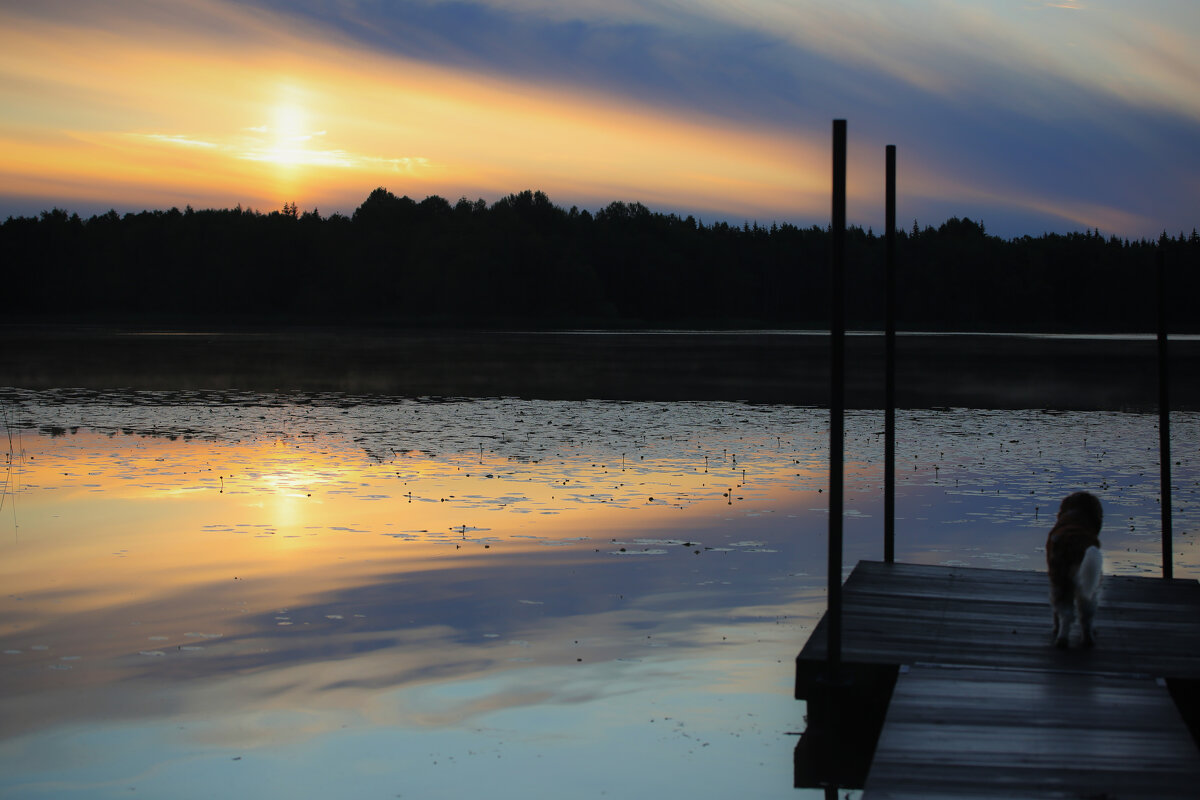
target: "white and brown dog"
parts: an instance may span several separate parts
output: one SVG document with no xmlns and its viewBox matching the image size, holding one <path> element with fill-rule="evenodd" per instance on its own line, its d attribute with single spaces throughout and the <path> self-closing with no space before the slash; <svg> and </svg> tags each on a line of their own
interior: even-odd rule
<svg viewBox="0 0 1200 800">
<path fill-rule="evenodd" d="M 1103 515 L 1100 500 L 1088 492 L 1075 492 L 1065 498 L 1060 505 L 1056 521 L 1047 538 L 1046 553 L 1051 590 L 1050 597 L 1054 619 L 1054 642 L 1059 649 L 1068 647 L 1070 628 L 1078 611 L 1083 646 L 1091 647 L 1094 643 L 1095 635 L 1093 619 L 1098 603 L 1103 564 L 1099 536 Z"/>
</svg>

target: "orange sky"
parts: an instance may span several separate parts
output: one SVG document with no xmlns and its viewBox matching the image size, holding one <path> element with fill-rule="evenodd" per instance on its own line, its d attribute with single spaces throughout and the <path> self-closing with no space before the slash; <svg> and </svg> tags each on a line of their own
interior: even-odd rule
<svg viewBox="0 0 1200 800">
<path fill-rule="evenodd" d="M 698 3 L 685 15 L 666 4 L 479 0 L 459 5 L 423 0 L 376 8 L 213 0 L 68 2 L 0 9 L 0 214 L 35 213 L 51 205 L 84 211 L 175 206 L 280 208 L 286 202 L 348 214 L 378 185 L 398 194 L 495 199 L 528 188 L 544 190 L 557 203 L 595 208 L 619 199 L 711 218 L 826 224 L 830 119 L 851 119 L 850 221 L 879 227 L 883 144 L 900 147 L 901 218 L 935 223 L 952 214 L 1001 221 L 991 230 L 1024 234 L 1030 225 L 1148 235 L 1196 223 L 1186 201 L 1200 192 L 1200 164 L 1191 143 L 1200 129 L 1200 60 L 1194 10 L 1156 8 L 1146 12 L 1081 2 L 953 4 L 923 0 L 901 16 L 868 3 Z"/>
<path fill-rule="evenodd" d="M 60 117 L 63 125 L 47 135 L 32 135 L 39 125 L 14 121 L 0 128 L 3 181 L 11 193 L 120 204 L 248 206 L 270 209 L 292 201 L 303 207 L 354 208 L 376 184 L 416 197 L 459 192 L 497 197 L 534 183 L 553 197 L 570 191 L 600 198 L 636 195 L 648 203 L 683 197 L 695 205 L 715 207 L 731 196 L 747 214 L 790 203 L 816 212 L 824 199 L 824 156 L 820 144 L 782 137 L 778 131 L 757 132 L 698 115 L 669 114 L 598 93 L 584 94 L 563 87 L 494 80 L 318 39 L 317 31 L 252 29 L 253 50 L 234 49 L 203 33 L 136 24 L 98 37 L 90 26 L 20 19 L 18 35 L 0 57 L 0 70 L 25 84 L 25 119 Z"/>
</svg>

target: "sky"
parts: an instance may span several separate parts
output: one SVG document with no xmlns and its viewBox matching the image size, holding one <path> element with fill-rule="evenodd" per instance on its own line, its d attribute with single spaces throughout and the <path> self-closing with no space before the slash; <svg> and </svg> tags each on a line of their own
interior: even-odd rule
<svg viewBox="0 0 1200 800">
<path fill-rule="evenodd" d="M 1087 230 L 1136 239 L 1200 226 L 1200 3 L 1190 0 L 485 0 L 39 0 L 0 0 L 0 219 L 58 207 L 83 214 L 171 207 L 276 209 L 293 202 L 303 210 L 350 213 L 379 185 L 398 195 L 495 200 L 526 189 L 545 191 L 556 205 L 594 210 L 618 200 L 708 221 L 829 224 L 831 120 L 849 121 L 849 222 L 883 229 L 884 147 L 898 146 L 898 225 L 936 225 L 952 216 L 982 220 L 989 232 L 1006 237 Z"/>
</svg>

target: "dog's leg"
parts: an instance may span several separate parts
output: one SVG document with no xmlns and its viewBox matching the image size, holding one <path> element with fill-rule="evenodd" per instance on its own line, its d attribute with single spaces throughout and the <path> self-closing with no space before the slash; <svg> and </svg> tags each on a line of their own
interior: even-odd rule
<svg viewBox="0 0 1200 800">
<path fill-rule="evenodd" d="M 1067 648 L 1069 644 L 1069 638 L 1071 626 L 1075 617 L 1074 603 L 1069 600 L 1065 602 L 1059 601 L 1054 604 L 1055 620 L 1054 643 L 1057 648 Z"/>
<path fill-rule="evenodd" d="M 1098 603 L 1098 594 L 1094 594 L 1089 597 L 1078 596 L 1077 602 L 1083 639 L 1082 643 L 1086 647 L 1094 646 L 1095 640 L 1094 617 Z"/>
<path fill-rule="evenodd" d="M 1072 623 L 1074 618 L 1074 602 L 1075 598 L 1072 586 L 1064 587 L 1052 582 L 1050 592 L 1050 603 L 1053 615 L 1053 625 L 1052 640 L 1056 646 L 1062 648 L 1067 647 Z"/>
<path fill-rule="evenodd" d="M 1094 546 L 1088 548 L 1074 577 L 1076 586 L 1076 605 L 1079 614 L 1084 646 L 1091 647 L 1094 643 L 1094 617 L 1099 601 L 1103 559 L 1100 549 Z"/>
</svg>

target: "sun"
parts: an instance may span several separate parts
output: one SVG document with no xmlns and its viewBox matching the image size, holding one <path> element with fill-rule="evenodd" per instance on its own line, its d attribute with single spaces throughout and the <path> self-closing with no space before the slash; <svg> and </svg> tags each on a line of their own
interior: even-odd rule
<svg viewBox="0 0 1200 800">
<path fill-rule="evenodd" d="M 312 136 L 306 132 L 307 115 L 304 109 L 296 104 L 285 103 L 276 106 L 273 112 L 273 123 L 268 129 L 272 140 L 267 152 L 268 160 L 281 166 L 294 167 L 301 165 L 307 160 L 306 143 Z"/>
<path fill-rule="evenodd" d="M 358 161 L 343 150 L 329 147 L 326 130 L 316 130 L 308 104 L 300 102 L 295 98 L 301 93 L 289 90 L 269 111 L 269 123 L 248 129 L 250 136 L 242 158 L 272 164 L 293 178 L 298 170 L 309 167 L 355 167 Z"/>
</svg>

